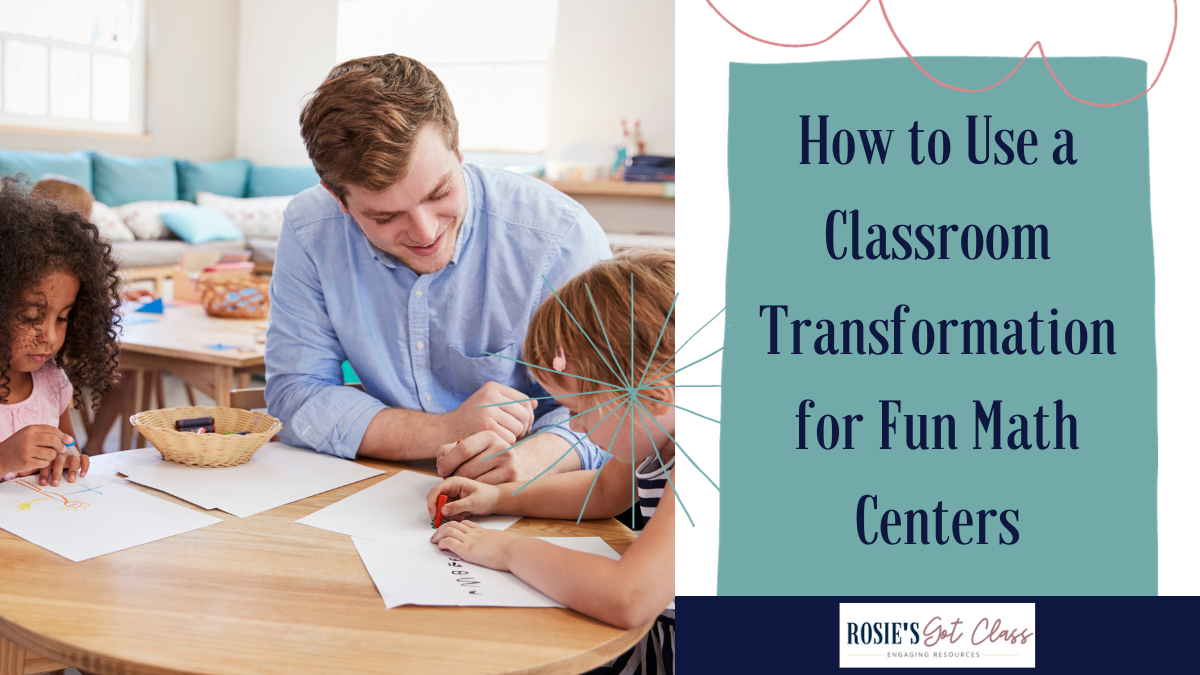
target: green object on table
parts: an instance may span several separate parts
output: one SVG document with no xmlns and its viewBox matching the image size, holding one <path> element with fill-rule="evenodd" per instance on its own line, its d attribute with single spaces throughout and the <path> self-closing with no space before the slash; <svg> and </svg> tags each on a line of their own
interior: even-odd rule
<svg viewBox="0 0 1200 675">
<path fill-rule="evenodd" d="M 357 375 L 351 366 L 348 361 L 343 361 L 342 367 L 344 378 L 344 384 L 356 384 L 361 382 Z"/>
</svg>

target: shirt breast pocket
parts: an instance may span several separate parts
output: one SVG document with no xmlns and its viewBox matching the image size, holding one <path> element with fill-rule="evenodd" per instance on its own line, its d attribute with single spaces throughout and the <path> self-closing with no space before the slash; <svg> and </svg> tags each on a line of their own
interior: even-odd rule
<svg viewBox="0 0 1200 675">
<path fill-rule="evenodd" d="M 519 389 L 526 379 L 523 375 L 523 366 L 510 359 L 519 359 L 521 344 L 513 343 L 490 355 L 486 354 L 468 355 L 472 351 L 452 345 L 446 347 L 446 388 L 462 401 L 468 398 L 487 382 L 492 381 Z"/>
</svg>

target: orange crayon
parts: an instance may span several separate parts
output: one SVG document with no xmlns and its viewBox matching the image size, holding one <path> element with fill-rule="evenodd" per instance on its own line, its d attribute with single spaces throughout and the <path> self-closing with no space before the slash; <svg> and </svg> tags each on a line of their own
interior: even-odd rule
<svg viewBox="0 0 1200 675">
<path fill-rule="evenodd" d="M 440 527 L 443 519 L 443 514 L 442 510 L 447 502 L 447 496 L 443 494 L 438 496 L 436 513 L 435 515 L 433 524 L 434 528 Z"/>
</svg>

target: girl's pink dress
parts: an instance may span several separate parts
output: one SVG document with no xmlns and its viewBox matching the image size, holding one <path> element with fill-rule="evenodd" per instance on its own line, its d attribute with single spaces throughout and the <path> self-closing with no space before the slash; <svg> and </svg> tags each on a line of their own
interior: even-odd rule
<svg viewBox="0 0 1200 675">
<path fill-rule="evenodd" d="M 39 424 L 58 427 L 60 417 L 70 405 L 73 392 L 72 387 L 65 373 L 52 360 L 47 362 L 39 369 L 32 372 L 33 388 L 29 397 L 23 401 L 11 405 L 0 404 L 0 441 L 6 440 L 17 431 L 27 426 Z M 17 476 L 11 472 L 0 478 L 0 482 L 11 480 Z"/>
</svg>

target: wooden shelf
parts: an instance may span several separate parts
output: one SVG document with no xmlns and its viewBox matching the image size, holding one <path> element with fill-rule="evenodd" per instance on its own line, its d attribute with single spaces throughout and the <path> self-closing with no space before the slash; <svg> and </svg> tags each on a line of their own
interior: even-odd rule
<svg viewBox="0 0 1200 675">
<path fill-rule="evenodd" d="M 656 182 L 649 183 L 627 182 L 616 180 L 602 180 L 598 181 L 546 181 L 551 185 L 568 195 L 577 196 L 604 196 L 664 198 L 664 183 Z"/>
</svg>

